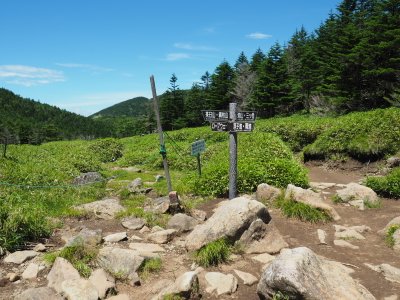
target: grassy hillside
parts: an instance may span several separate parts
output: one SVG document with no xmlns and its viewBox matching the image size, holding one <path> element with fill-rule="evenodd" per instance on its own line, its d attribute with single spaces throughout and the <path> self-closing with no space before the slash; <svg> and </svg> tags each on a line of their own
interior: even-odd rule
<svg viewBox="0 0 400 300">
<path fill-rule="evenodd" d="M 94 118 L 99 117 L 118 117 L 122 116 L 127 117 L 140 117 L 148 115 L 150 100 L 144 97 L 135 97 L 137 98 L 130 99 L 119 103 L 104 109 L 90 116 L 90 117 Z"/>
</svg>

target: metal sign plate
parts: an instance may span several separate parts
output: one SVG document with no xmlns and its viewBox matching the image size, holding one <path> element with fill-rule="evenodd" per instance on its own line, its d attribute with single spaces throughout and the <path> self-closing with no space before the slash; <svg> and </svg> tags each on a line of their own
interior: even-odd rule
<svg viewBox="0 0 400 300">
<path fill-rule="evenodd" d="M 193 143 L 192 142 L 191 149 L 191 154 L 192 156 L 196 156 L 202 152 L 206 151 L 205 150 L 205 140 L 203 139 L 201 140 L 199 140 Z"/>
<path fill-rule="evenodd" d="M 211 130 L 214 131 L 222 132 L 225 131 L 229 131 L 229 124 L 231 123 L 223 122 L 211 122 Z"/>
<path fill-rule="evenodd" d="M 255 123 L 251 122 L 231 122 L 233 123 L 229 123 L 229 131 L 236 132 L 251 132 L 255 129 L 254 128 Z"/>
<path fill-rule="evenodd" d="M 205 121 L 228 121 L 229 119 L 229 112 L 227 111 L 208 110 L 203 110 L 202 112 Z"/>
<path fill-rule="evenodd" d="M 252 111 L 244 111 L 240 112 L 236 112 L 236 121 L 241 121 L 254 122 L 256 119 L 256 112 Z"/>
</svg>

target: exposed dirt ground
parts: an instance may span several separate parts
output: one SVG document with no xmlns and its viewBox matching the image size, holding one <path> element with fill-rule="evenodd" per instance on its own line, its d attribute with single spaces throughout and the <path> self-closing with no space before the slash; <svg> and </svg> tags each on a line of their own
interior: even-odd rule
<svg viewBox="0 0 400 300">
<path fill-rule="evenodd" d="M 377 234 L 391 219 L 400 215 L 400 201 L 383 199 L 381 207 L 376 209 L 367 209 L 363 211 L 341 204 L 334 204 L 335 208 L 341 217 L 341 221 L 322 224 L 312 224 L 284 217 L 278 209 L 269 208 L 273 221 L 291 248 L 302 246 L 308 247 L 318 254 L 330 259 L 348 264 L 355 271 L 351 276 L 358 280 L 378 299 L 396 294 L 400 296 L 400 283 L 393 283 L 386 280 L 383 275 L 367 268 L 364 263 L 376 264 L 387 263 L 400 269 L 400 260 L 399 253 L 396 253 L 385 244 L 383 237 Z M 150 299 L 163 287 L 169 283 L 159 281 L 163 279 L 173 280 L 182 273 L 190 270 L 192 261 L 182 246 L 185 235 L 175 239 L 173 245 L 166 245 L 167 252 L 162 256 L 163 264 L 163 269 L 160 273 L 152 275 L 143 281 L 141 287 L 133 287 L 123 283 L 118 283 L 117 288 L 120 293 L 129 293 L 133 299 Z M 308 163 L 310 182 L 326 182 L 344 184 L 361 181 L 366 174 L 374 174 L 379 173 L 379 165 L 364 165 L 353 163 L 347 165 L 327 165 L 318 162 Z M 333 246 L 334 230 L 333 224 L 353 226 L 358 225 L 366 225 L 371 227 L 371 231 L 364 234 L 365 240 L 349 241 L 354 245 L 360 246 L 359 250 Z M 107 221 L 101 220 L 85 219 L 79 220 L 65 220 L 64 227 L 73 229 L 82 226 L 94 229 L 102 228 L 104 235 L 127 230 L 116 220 Z M 220 271 L 224 273 L 233 273 L 234 268 L 260 277 L 262 265 L 254 262 L 250 259 L 253 255 L 237 256 L 230 264 L 208 269 L 206 271 Z M 17 293 L 30 287 L 35 287 L 48 284 L 44 276 L 49 270 L 43 270 L 37 280 L 28 282 L 10 283 L 0 289 L 0 299 L 9 299 Z M 232 295 L 219 297 L 218 299 L 258 299 L 256 292 L 256 284 L 250 287 L 243 285 L 240 279 L 237 292 Z M 216 199 L 199 207 L 210 215 L 217 204 L 224 199 Z M 320 245 L 316 234 L 319 228 L 328 232 L 327 245 Z M 326 203 L 332 203 L 331 197 L 337 188 L 326 189 L 325 199 Z M 0 271 L 4 274 L 13 270 L 12 266 L 0 262 Z M 49 242 L 56 247 L 62 245 L 57 233 Z M 128 230 L 128 236 L 134 235 L 144 237 L 138 231 Z M 204 292 L 202 299 L 215 299 L 217 298 Z M 118 243 L 123 247 L 128 247 L 129 241 Z M 203 286 L 204 278 L 200 278 L 200 286 Z"/>
</svg>

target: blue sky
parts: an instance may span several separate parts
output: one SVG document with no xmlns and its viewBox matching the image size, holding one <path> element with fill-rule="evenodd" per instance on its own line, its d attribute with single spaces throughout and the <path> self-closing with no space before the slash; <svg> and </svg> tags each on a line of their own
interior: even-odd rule
<svg viewBox="0 0 400 300">
<path fill-rule="evenodd" d="M 215 0 L 192 1 L 188 0 L 163 1 L 105 0 L 2 0 L 0 19 L 0 85 L 22 96 L 60 107 L 84 115 L 89 115 L 103 108 L 137 96 L 151 97 L 149 77 L 155 75 L 158 95 L 167 90 L 172 72 L 177 75 L 180 88 L 188 88 L 207 71 L 211 72 L 225 59 L 232 65 L 242 50 L 249 58 L 259 46 L 265 53 L 276 40 L 282 44 L 288 41 L 297 28 L 303 24 L 308 31 L 314 31 L 339 4 L 340 0 L 288 0 L 284 1 L 254 0 L 241 1 Z"/>
</svg>

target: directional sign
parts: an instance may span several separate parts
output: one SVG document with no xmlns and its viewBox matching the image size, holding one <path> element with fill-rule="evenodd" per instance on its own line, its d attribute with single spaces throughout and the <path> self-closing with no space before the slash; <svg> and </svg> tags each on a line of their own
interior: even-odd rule
<svg viewBox="0 0 400 300">
<path fill-rule="evenodd" d="M 227 111 L 208 110 L 207 111 L 204 110 L 202 111 L 205 121 L 228 121 L 229 119 L 229 112 Z"/>
<path fill-rule="evenodd" d="M 192 156 L 196 156 L 202 152 L 206 151 L 205 150 L 205 140 L 203 139 L 201 140 L 199 140 L 193 143 L 192 142 L 191 149 L 191 154 Z"/>
<path fill-rule="evenodd" d="M 256 119 L 256 112 L 252 111 L 244 111 L 240 112 L 236 112 L 236 121 L 241 121 L 254 122 Z"/>
<path fill-rule="evenodd" d="M 252 132 L 254 129 L 254 123 L 252 122 L 231 122 L 233 123 L 229 123 L 229 131 L 236 132 Z"/>
<path fill-rule="evenodd" d="M 230 123 L 224 122 L 211 122 L 211 130 L 213 131 L 217 131 L 221 132 L 225 131 L 229 131 L 229 127 L 228 127 Z"/>
</svg>

